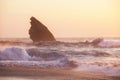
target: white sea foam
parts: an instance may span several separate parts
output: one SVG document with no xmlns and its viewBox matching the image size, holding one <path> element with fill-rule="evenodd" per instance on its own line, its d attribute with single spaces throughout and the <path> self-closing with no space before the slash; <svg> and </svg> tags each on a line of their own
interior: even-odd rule
<svg viewBox="0 0 120 80">
<path fill-rule="evenodd" d="M 23 48 L 11 47 L 13 48 L 6 48 L 5 50 L 1 51 L 0 56 L 0 60 L 28 60 L 30 57 L 27 53 Z"/>
<path fill-rule="evenodd" d="M 16 66 L 23 67 L 30 67 L 45 68 L 67 68 L 75 66 L 73 65 L 75 64 L 71 61 L 64 55 L 58 53 L 46 51 L 41 50 L 37 49 L 31 48 L 26 51 L 25 49 L 16 47 L 11 47 L 13 48 L 7 48 L 4 50 L 0 52 L 0 66 L 9 66 L 13 65 L 12 66 L 14 65 L 15 68 Z"/>
<path fill-rule="evenodd" d="M 110 76 L 120 76 L 120 59 L 114 58 L 110 57 L 112 58 L 108 57 L 101 57 L 95 58 L 87 56 L 88 57 L 81 58 L 77 58 L 76 60 L 78 64 L 78 67 L 72 70 L 79 71 L 87 71 L 94 72 L 98 72 L 106 74 Z"/>
<path fill-rule="evenodd" d="M 18 42 L 4 41 L 0 42 L 0 48 L 4 48 L 2 49 L 0 49 L 0 66 L 7 67 L 13 66 L 16 67 L 24 67 L 31 68 L 29 67 L 36 68 L 53 68 L 51 69 L 58 68 L 74 68 L 74 70 L 79 71 L 85 71 L 100 72 L 111 75 L 116 76 L 120 76 L 120 41 L 115 41 L 101 40 L 97 40 L 97 44 L 93 45 L 92 41 L 84 42 L 73 42 L 75 43 L 69 42 L 46 42 L 32 43 Z M 74 66 L 76 67 L 73 67 Z"/>
<path fill-rule="evenodd" d="M 107 40 L 100 42 L 98 45 L 98 46 L 103 47 L 120 47 L 120 41 L 116 40 L 112 41 L 108 40 Z"/>
<path fill-rule="evenodd" d="M 87 65 L 83 64 L 85 65 L 81 65 L 77 68 L 73 70 L 78 71 L 87 71 L 94 72 L 98 72 L 106 74 L 110 76 L 120 76 L 120 67 L 111 67 L 105 66 L 91 65 Z"/>
</svg>

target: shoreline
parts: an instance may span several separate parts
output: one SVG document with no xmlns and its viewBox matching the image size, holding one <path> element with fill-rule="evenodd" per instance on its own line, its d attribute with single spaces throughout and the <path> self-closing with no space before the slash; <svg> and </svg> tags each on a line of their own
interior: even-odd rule
<svg viewBox="0 0 120 80">
<path fill-rule="evenodd" d="M 37 69 L 33 68 L 18 68 L 12 67 L 10 68 L 6 67 L 8 68 L 4 67 L 0 67 L 0 80 L 4 79 L 2 78 L 10 77 L 8 78 L 12 77 L 25 78 L 25 80 L 31 79 L 30 80 L 34 79 L 32 80 L 39 79 L 46 80 L 50 79 L 54 80 L 58 79 L 56 80 L 119 80 L 120 78 L 120 77 L 116 77 L 108 76 L 104 74 L 91 72 L 87 72 L 79 71 L 80 72 L 70 70 L 58 69 L 41 69 L 35 68 Z"/>
</svg>

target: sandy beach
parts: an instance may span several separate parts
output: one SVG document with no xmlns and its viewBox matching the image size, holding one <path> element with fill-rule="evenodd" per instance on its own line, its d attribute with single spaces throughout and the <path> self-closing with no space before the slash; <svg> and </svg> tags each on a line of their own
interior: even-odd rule
<svg viewBox="0 0 120 80">
<path fill-rule="evenodd" d="M 98 73 L 84 72 L 77 72 L 69 70 L 63 70 L 53 69 L 55 70 L 49 69 L 31 69 L 27 68 L 29 69 L 23 68 L 5 68 L 1 67 L 0 70 L 0 80 L 119 80 L 120 78 L 118 77 L 113 77 Z"/>
</svg>

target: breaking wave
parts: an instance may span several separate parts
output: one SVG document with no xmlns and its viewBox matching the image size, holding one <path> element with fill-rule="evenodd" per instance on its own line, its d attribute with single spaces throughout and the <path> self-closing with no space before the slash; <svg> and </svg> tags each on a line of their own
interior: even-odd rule
<svg viewBox="0 0 120 80">
<path fill-rule="evenodd" d="M 116 40 L 112 41 L 106 40 L 107 41 L 103 41 L 98 44 L 98 46 L 108 48 L 113 48 L 120 47 L 120 41 Z"/>
<path fill-rule="evenodd" d="M 42 42 L 33 43 L 30 41 L 24 41 L 26 42 L 22 41 L 17 40 L 19 41 L 9 41 L 5 40 L 7 41 L 2 40 L 1 39 L 0 44 L 5 46 L 6 45 L 10 45 L 15 46 L 20 45 L 18 46 L 23 46 L 23 45 L 27 47 L 30 46 L 35 46 L 39 47 L 42 46 L 43 47 L 44 46 L 51 47 L 52 44 L 52 47 L 57 47 L 61 46 L 70 47 L 89 47 L 89 46 L 93 47 L 108 48 L 116 48 L 120 47 L 120 40 L 105 40 L 102 38 L 96 38 L 98 39 L 89 40 L 91 41 L 87 40 L 83 41 L 79 42 L 80 41 L 76 42 L 65 42 L 61 41 L 49 42 L 50 41 L 46 42 L 44 42 L 40 41 Z"/>
<path fill-rule="evenodd" d="M 43 42 L 33 43 L 29 41 L 23 42 L 25 41 L 0 41 L 0 67 L 17 67 L 34 68 L 41 68 L 60 69 L 70 69 L 78 71 L 87 71 L 96 72 L 100 72 L 114 76 L 120 76 L 120 41 L 118 40 L 105 40 L 101 38 L 96 38 L 98 39 L 90 40 L 87 41 L 87 40 L 79 42 L 64 42 L 60 41 L 52 42 Z"/>
<path fill-rule="evenodd" d="M 76 66 L 73 61 L 70 61 L 65 55 L 53 52 L 42 51 L 37 49 L 28 49 L 26 50 L 22 48 L 13 47 L 11 48 L 7 48 L 4 50 L 0 52 L 0 66 L 9 66 L 13 65 L 12 66 L 14 65 L 14 67 L 16 66 L 27 67 L 31 67 L 46 68 L 67 68 L 74 67 Z"/>
<path fill-rule="evenodd" d="M 0 52 L 0 60 L 29 60 L 30 58 L 30 57 L 27 52 L 23 49 L 22 48 L 18 48 L 12 47 L 14 48 L 7 48 L 4 50 Z"/>
</svg>

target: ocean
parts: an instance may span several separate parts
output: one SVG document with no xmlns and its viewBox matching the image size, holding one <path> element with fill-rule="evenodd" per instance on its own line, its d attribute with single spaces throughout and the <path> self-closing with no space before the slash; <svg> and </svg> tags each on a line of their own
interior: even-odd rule
<svg viewBox="0 0 120 80">
<path fill-rule="evenodd" d="M 24 38 L 1 38 L 0 41 L 0 67 L 13 67 L 20 68 L 18 67 L 27 68 L 35 68 L 44 69 L 68 69 L 79 72 L 79 71 L 83 71 L 96 72 L 103 73 L 110 76 L 116 76 L 120 77 L 120 38 L 103 38 L 105 39 L 95 38 L 57 38 L 57 41 L 55 42 L 41 42 L 33 43 L 30 39 Z M 95 41 L 98 41 L 96 44 Z"/>
</svg>

